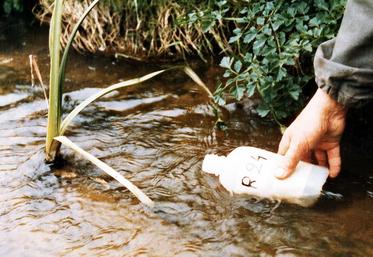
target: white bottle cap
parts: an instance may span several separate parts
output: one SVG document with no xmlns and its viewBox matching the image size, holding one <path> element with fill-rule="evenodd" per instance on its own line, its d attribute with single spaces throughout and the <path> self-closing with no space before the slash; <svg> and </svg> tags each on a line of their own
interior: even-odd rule
<svg viewBox="0 0 373 257">
<path fill-rule="evenodd" d="M 224 156 L 220 156 L 212 154 L 207 154 L 204 159 L 202 165 L 202 170 L 207 173 L 214 174 L 217 176 L 223 173 L 225 169 L 226 161 L 226 157 Z"/>
</svg>

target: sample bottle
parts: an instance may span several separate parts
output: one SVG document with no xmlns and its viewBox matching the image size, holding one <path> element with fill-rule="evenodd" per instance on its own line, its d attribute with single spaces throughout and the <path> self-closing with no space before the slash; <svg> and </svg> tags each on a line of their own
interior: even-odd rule
<svg viewBox="0 0 373 257">
<path fill-rule="evenodd" d="M 219 176 L 220 183 L 231 193 L 246 194 L 276 200 L 282 200 L 304 206 L 309 206 L 315 203 L 319 197 L 323 186 L 328 176 L 329 172 L 326 167 L 315 165 L 300 161 L 291 176 L 286 179 L 281 180 L 276 178 L 275 172 L 278 168 L 283 156 L 259 148 L 242 146 L 235 149 L 225 157 L 211 154 L 205 156 L 202 166 L 202 171 Z"/>
</svg>

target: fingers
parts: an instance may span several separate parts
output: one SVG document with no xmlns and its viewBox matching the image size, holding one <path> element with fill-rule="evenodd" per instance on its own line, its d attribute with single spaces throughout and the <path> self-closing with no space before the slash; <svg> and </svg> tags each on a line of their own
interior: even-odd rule
<svg viewBox="0 0 373 257">
<path fill-rule="evenodd" d="M 329 167 L 329 176 L 333 178 L 337 176 L 339 173 L 341 168 L 341 164 L 340 149 L 339 145 L 329 150 L 327 150 L 327 155 Z"/>
<path fill-rule="evenodd" d="M 306 162 L 310 163 L 312 162 L 311 153 L 312 152 L 304 152 L 303 155 L 302 155 L 300 160 Z"/>
<path fill-rule="evenodd" d="M 298 143 L 291 143 L 289 148 L 286 152 L 283 163 L 282 162 L 282 167 L 277 170 L 276 173 L 276 177 L 280 179 L 284 179 L 288 177 L 292 174 L 300 160 L 301 160 L 302 154 L 306 152 L 302 144 Z"/>
<path fill-rule="evenodd" d="M 319 165 L 324 166 L 326 167 L 327 165 L 327 156 L 325 151 L 319 150 L 315 150 L 315 156 L 317 161 Z"/>
<path fill-rule="evenodd" d="M 287 151 L 289 147 L 290 143 L 290 137 L 285 133 L 282 138 L 279 145 L 278 150 L 278 154 L 285 155 L 285 154 Z"/>
</svg>

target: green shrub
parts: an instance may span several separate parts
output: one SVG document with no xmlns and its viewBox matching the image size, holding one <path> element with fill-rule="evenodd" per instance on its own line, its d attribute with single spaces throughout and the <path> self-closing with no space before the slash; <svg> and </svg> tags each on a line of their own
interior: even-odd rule
<svg viewBox="0 0 373 257">
<path fill-rule="evenodd" d="M 345 0 L 283 1 L 267 1 L 263 0 L 255 1 L 224 1 L 216 1 L 212 8 L 191 12 L 188 18 L 189 24 L 198 24 L 203 27 L 206 32 L 211 32 L 218 26 L 225 25 L 228 42 L 225 49 L 225 56 L 221 59 L 220 66 L 224 68 L 224 83 L 219 84 L 215 93 L 215 100 L 220 104 L 225 102 L 224 93 L 229 92 L 238 100 L 246 96 L 250 97 L 257 93 L 261 98 L 261 103 L 257 108 L 258 114 L 263 117 L 271 114 L 276 121 L 283 119 L 300 108 L 303 99 L 302 88 L 313 77 L 312 58 L 314 51 L 320 43 L 335 36 L 344 10 Z"/>
</svg>

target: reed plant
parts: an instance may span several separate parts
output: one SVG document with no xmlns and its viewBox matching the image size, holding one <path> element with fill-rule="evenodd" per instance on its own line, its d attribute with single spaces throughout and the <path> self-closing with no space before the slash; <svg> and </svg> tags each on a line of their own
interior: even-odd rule
<svg viewBox="0 0 373 257">
<path fill-rule="evenodd" d="M 115 84 L 105 88 L 83 101 L 62 120 L 62 102 L 63 86 L 65 78 L 65 70 L 69 51 L 80 26 L 91 10 L 97 5 L 100 0 L 93 0 L 91 4 L 87 7 L 83 14 L 75 25 L 68 39 L 61 58 L 61 48 L 62 22 L 63 0 L 55 0 L 53 8 L 49 36 L 50 66 L 50 77 L 49 100 L 47 131 L 46 142 L 46 162 L 54 162 L 60 150 L 61 144 L 68 146 L 111 176 L 127 188 L 143 203 L 149 206 L 153 206 L 153 201 L 149 198 L 138 188 L 116 171 L 69 140 L 64 134 L 66 130 L 76 116 L 87 106 L 99 98 L 117 89 L 127 87 L 141 83 L 169 70 L 176 69 L 180 69 L 180 67 L 174 67 L 153 72 L 144 76 Z M 185 73 L 203 89 L 208 95 L 210 102 L 216 111 L 219 113 L 219 109 L 214 103 L 212 94 L 206 86 L 193 70 L 188 67 L 182 67 Z"/>
</svg>

